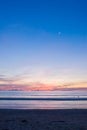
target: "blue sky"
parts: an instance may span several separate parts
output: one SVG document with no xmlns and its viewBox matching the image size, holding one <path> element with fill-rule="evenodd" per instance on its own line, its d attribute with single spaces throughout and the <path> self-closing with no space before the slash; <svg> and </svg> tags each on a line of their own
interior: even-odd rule
<svg viewBox="0 0 87 130">
<path fill-rule="evenodd" d="M 87 0 L 14 0 L 16 1 L 8 0 L 1 0 L 0 3 L 0 73 L 1 85 L 2 83 L 2 79 L 6 79 L 8 80 L 18 78 L 22 80 L 20 82 L 26 83 L 31 82 L 38 82 L 58 84 L 62 83 L 75 82 L 85 82 L 87 78 L 87 22 Z"/>
</svg>

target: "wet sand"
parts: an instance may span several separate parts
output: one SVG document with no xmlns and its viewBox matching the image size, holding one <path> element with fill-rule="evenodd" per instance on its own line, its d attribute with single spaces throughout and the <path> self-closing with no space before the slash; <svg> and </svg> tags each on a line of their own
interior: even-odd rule
<svg viewBox="0 0 87 130">
<path fill-rule="evenodd" d="M 0 109 L 0 130 L 87 130 L 87 109 L 70 109 L 64 110 L 66 109 L 54 110 L 23 110 L 19 109 L 18 110 L 6 109 Z"/>
</svg>

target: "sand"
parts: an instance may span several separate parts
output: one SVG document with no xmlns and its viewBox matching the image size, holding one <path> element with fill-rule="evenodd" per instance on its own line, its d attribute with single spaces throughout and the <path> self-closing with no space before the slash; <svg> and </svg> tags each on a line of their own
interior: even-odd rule
<svg viewBox="0 0 87 130">
<path fill-rule="evenodd" d="M 65 109 L 57 110 L 16 110 L 4 109 L 0 109 L 0 130 L 87 130 L 87 109 L 71 109 L 63 110 Z"/>
</svg>

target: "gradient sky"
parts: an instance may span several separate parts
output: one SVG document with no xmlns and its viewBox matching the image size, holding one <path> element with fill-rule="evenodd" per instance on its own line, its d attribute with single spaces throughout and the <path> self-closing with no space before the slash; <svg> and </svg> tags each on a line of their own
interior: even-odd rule
<svg viewBox="0 0 87 130">
<path fill-rule="evenodd" d="M 56 86 L 62 88 L 62 87 L 67 88 L 66 86 L 71 87 L 87 88 L 87 0 L 13 0 L 1 0 L 0 3 L 0 90 L 11 89 L 12 87 L 17 90 L 17 88 L 21 89 L 21 85 L 23 90 L 28 88 L 29 90 L 31 85 L 34 91 L 38 85 L 42 91 L 45 85 L 46 90 L 49 88 L 56 89 L 55 85 Z"/>
</svg>

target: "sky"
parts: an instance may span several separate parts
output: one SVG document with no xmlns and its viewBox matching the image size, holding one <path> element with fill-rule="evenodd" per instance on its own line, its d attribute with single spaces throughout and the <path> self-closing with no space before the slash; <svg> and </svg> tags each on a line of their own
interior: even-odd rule
<svg viewBox="0 0 87 130">
<path fill-rule="evenodd" d="M 0 3 L 0 90 L 51 90 L 74 89 L 87 89 L 87 0 L 16 0 L 14 1 L 10 0 L 1 0 Z"/>
</svg>

